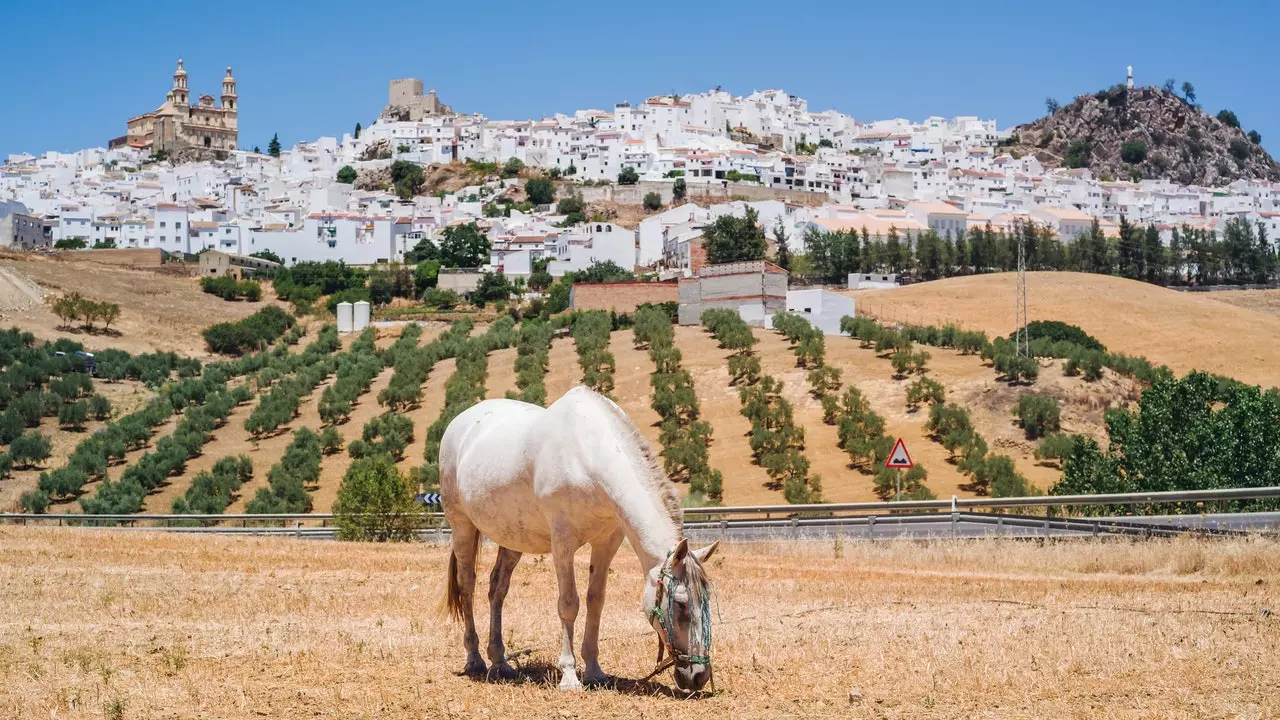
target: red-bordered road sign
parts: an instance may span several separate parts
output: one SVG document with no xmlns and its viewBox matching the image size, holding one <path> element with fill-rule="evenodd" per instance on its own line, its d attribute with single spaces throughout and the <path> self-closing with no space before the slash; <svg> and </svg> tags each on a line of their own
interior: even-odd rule
<svg viewBox="0 0 1280 720">
<path fill-rule="evenodd" d="M 896 469 L 910 469 L 915 466 L 908 452 L 903 439 L 899 437 L 890 455 L 885 464 L 885 468 Z"/>
</svg>

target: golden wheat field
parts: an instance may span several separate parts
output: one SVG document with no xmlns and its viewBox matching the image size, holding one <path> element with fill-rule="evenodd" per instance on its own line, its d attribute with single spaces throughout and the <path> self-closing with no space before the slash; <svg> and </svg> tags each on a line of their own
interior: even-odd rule
<svg viewBox="0 0 1280 720">
<path fill-rule="evenodd" d="M 11 527 L 0 528 L 0 718 L 788 718 L 1270 718 L 1280 711 L 1280 545 L 1261 539 L 1032 543 L 1007 540 L 877 543 L 843 542 L 727 546 L 708 564 L 718 598 L 714 653 L 717 692 L 692 698 L 672 694 L 670 672 L 649 683 L 636 681 L 652 668 L 655 640 L 638 604 L 640 582 L 636 561 L 625 546 L 615 566 L 602 628 L 602 664 L 620 679 L 614 687 L 566 695 L 555 688 L 558 646 L 552 570 L 546 558 L 527 557 L 515 573 L 507 606 L 508 650 L 530 649 L 523 681 L 504 685 L 461 677 L 460 629 L 437 616 L 447 549 L 419 545 L 365 545 L 318 541 Z M 477 612 L 482 636 L 488 619 L 482 603 Z M 477 596 L 484 598 L 489 548 Z"/>
</svg>

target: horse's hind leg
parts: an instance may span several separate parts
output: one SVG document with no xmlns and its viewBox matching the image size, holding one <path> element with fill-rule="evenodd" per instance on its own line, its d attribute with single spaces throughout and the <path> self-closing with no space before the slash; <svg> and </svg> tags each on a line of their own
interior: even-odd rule
<svg viewBox="0 0 1280 720">
<path fill-rule="evenodd" d="M 482 539 L 480 533 L 465 516 L 450 516 L 449 521 L 452 531 L 452 570 L 455 576 L 449 579 L 454 583 L 451 595 L 456 606 L 455 612 L 464 622 L 464 645 L 467 652 L 467 660 L 464 670 L 464 674 L 483 676 L 487 673 L 487 667 L 478 650 L 478 636 L 474 621 L 473 602 L 476 579 L 476 562 Z"/>
<path fill-rule="evenodd" d="M 487 648 L 488 658 L 491 664 L 491 672 L 504 679 L 516 678 L 517 673 L 506 660 L 506 651 L 502 635 L 502 617 L 503 605 L 509 586 L 512 573 L 522 557 L 522 553 L 504 547 L 499 549 L 498 555 L 491 574 L 488 594 L 491 614 L 489 642 Z"/>
</svg>

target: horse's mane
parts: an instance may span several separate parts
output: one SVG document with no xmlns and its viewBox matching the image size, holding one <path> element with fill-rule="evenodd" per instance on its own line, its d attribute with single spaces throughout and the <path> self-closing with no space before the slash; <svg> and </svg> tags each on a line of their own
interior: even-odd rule
<svg viewBox="0 0 1280 720">
<path fill-rule="evenodd" d="M 626 431 L 632 446 L 638 454 L 648 488 L 655 496 L 664 508 L 676 529 L 676 540 L 683 538 L 683 518 L 678 494 L 674 485 L 666 476 L 660 467 L 648 441 L 640 432 L 634 423 L 618 405 L 602 395 L 591 393 L 604 401 L 604 405 L 608 407 L 615 418 Z"/>
</svg>

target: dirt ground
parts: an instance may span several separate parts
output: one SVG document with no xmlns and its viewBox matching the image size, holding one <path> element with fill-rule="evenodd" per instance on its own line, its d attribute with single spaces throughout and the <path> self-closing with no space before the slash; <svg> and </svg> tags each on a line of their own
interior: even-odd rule
<svg viewBox="0 0 1280 720">
<path fill-rule="evenodd" d="M 200 291 L 198 278 L 173 276 L 145 270 L 135 270 L 92 262 L 29 256 L 6 255 L 0 262 L 0 324 L 19 327 L 45 340 L 67 337 L 83 343 L 91 350 L 113 347 L 133 353 L 168 351 L 202 359 L 210 359 L 200 332 L 210 324 L 242 318 L 262 308 L 267 303 L 229 302 Z M 77 291 L 89 297 L 119 303 L 122 316 L 112 325 L 110 334 L 90 334 L 59 329 L 60 321 L 48 308 L 42 298 Z"/>
<path fill-rule="evenodd" d="M 1280 315 L 1264 308 L 1274 306 L 1274 295 L 1239 296 L 1235 293 L 1186 293 L 1110 276 L 1061 272 L 1028 272 L 1029 319 L 1056 320 L 1078 325 L 1114 351 L 1143 356 L 1181 373 L 1196 369 L 1213 372 L 1266 387 L 1280 386 Z M 858 310 L 889 321 L 939 325 L 951 321 L 968 329 L 985 330 L 990 336 L 1010 334 L 1015 328 L 1015 273 L 1003 273 L 955 278 L 892 289 L 852 291 Z"/>
<path fill-rule="evenodd" d="M 573 694 L 557 690 L 558 630 L 551 563 L 530 556 L 515 571 L 505 614 L 509 652 L 530 648 L 517 683 L 484 682 L 457 675 L 464 658 L 459 627 L 437 616 L 448 550 L 429 547 L 20 527 L 6 526 L 0 537 L 0 716 L 19 718 L 325 717 L 344 718 L 550 717 L 555 718 L 1268 718 L 1280 711 L 1280 666 L 1273 660 L 1280 635 L 1280 548 L 1264 540 L 1031 543 L 1010 541 L 728 545 L 707 565 L 717 596 L 713 651 L 717 693 L 688 698 L 675 692 L 670 670 L 650 682 L 639 681 L 653 666 L 654 635 L 637 603 L 642 583 L 635 557 L 625 545 L 616 560 L 601 632 L 601 663 L 616 685 Z M 483 554 L 477 598 L 485 598 L 491 547 Z M 488 631 L 484 600 L 477 605 L 479 630 Z M 588 570 L 584 552 L 578 564 L 579 578 Z"/>
</svg>

